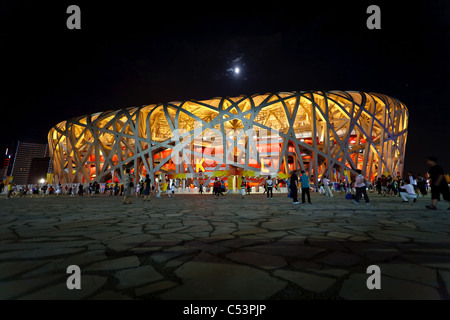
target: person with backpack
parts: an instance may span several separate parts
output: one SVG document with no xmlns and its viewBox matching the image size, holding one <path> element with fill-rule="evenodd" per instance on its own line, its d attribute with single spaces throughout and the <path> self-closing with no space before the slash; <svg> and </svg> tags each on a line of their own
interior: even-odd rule
<svg viewBox="0 0 450 320">
<path fill-rule="evenodd" d="M 271 199 L 273 199 L 273 179 L 272 181 L 271 176 L 268 176 L 267 180 L 266 178 L 267 195 L 267 199 L 269 199 L 269 192 L 271 196 Z"/>
<path fill-rule="evenodd" d="M 370 205 L 370 201 L 368 195 L 367 196 L 366 184 L 366 180 L 364 176 L 362 175 L 362 171 L 358 169 L 356 171 L 358 175 L 356 177 L 355 182 L 356 194 L 354 202 L 355 204 L 359 204 L 359 200 L 364 196 L 365 203 L 366 205 Z"/>
</svg>

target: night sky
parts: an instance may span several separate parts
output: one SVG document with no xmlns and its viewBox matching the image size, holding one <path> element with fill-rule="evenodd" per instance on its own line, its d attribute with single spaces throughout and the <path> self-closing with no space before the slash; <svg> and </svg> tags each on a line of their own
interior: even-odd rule
<svg viewBox="0 0 450 320">
<path fill-rule="evenodd" d="M 450 93 L 450 1 L 338 1 L 331 5 L 323 1 L 300 2 L 255 2 L 253 6 L 244 2 L 210 2 L 180 5 L 173 1 L 158 6 L 157 2 L 129 1 L 114 2 L 84 1 L 15 1 L 0 1 L 1 125 L 0 145 L 2 152 L 16 141 L 45 143 L 48 130 L 61 120 L 96 112 L 163 102 L 284 91 L 319 90 L 354 90 L 382 93 L 396 98 L 406 104 L 410 113 L 405 169 L 422 174 L 426 168 L 424 158 L 429 155 L 436 155 L 446 170 L 450 171 L 450 107 L 447 97 Z M 66 7 L 75 3 L 81 7 L 81 30 L 67 30 L 66 25 Z M 372 3 L 381 7 L 381 30 L 368 30 L 366 9 Z M 237 77 L 230 70 L 237 65 L 241 71 Z"/>
</svg>

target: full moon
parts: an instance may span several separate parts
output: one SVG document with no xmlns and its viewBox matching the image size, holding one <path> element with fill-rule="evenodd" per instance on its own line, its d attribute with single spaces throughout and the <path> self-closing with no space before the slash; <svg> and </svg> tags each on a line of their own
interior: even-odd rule
<svg viewBox="0 0 450 320">
<path fill-rule="evenodd" d="M 241 73 L 240 72 L 240 68 L 239 67 L 235 67 L 234 69 L 234 73 L 237 74 Z"/>
</svg>

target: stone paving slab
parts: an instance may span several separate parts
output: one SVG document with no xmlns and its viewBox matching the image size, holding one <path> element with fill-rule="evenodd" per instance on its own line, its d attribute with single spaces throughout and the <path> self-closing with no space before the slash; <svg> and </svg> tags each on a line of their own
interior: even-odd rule
<svg viewBox="0 0 450 320">
<path fill-rule="evenodd" d="M 138 286 L 159 280 L 165 279 L 160 273 L 158 273 L 150 264 L 145 266 L 141 266 L 136 268 L 128 269 L 122 271 L 116 272 L 115 276 L 119 281 L 117 288 L 120 289 L 129 288 Z"/>
<path fill-rule="evenodd" d="M 44 285 L 52 282 L 56 280 L 62 276 L 60 275 L 53 275 L 55 276 L 37 278 L 33 279 L 24 279 L 8 281 L 2 281 L 0 284 L 0 300 L 4 300 L 14 298 Z"/>
<path fill-rule="evenodd" d="M 106 277 L 95 276 L 91 275 L 86 275 L 82 277 L 81 290 L 71 290 L 67 289 L 66 283 L 66 279 L 60 283 L 56 285 L 43 289 L 31 294 L 23 296 L 19 299 L 28 300 L 77 300 L 86 298 L 99 291 L 99 289 L 105 285 L 107 281 Z"/>
<path fill-rule="evenodd" d="M 357 273 L 351 275 L 348 279 L 343 282 L 339 295 L 344 299 L 371 300 L 436 300 L 441 298 L 437 290 L 431 287 L 404 280 L 393 278 L 386 276 L 382 278 L 380 290 L 372 289 L 374 290 L 368 290 L 366 286 L 367 276 L 366 274 L 355 274 Z"/>
<path fill-rule="evenodd" d="M 274 272 L 275 276 L 288 280 L 295 283 L 303 289 L 310 291 L 316 292 L 317 293 L 321 293 L 325 291 L 331 287 L 336 281 L 335 279 L 323 277 L 303 272 L 282 270 L 278 270 Z"/>
<path fill-rule="evenodd" d="M 129 268 L 136 267 L 140 265 L 140 263 L 139 259 L 135 256 L 130 256 L 126 257 L 108 260 L 104 261 L 95 263 L 91 265 L 87 268 L 85 269 L 86 271 L 111 270 L 117 270 Z"/>
<path fill-rule="evenodd" d="M 283 267 L 287 265 L 286 260 L 281 257 L 272 255 L 265 254 L 254 252 L 235 252 L 227 255 L 226 257 L 234 261 L 259 267 L 266 269 L 278 269 Z"/>
<path fill-rule="evenodd" d="M 0 263 L 0 280 L 25 272 L 29 270 L 34 270 L 39 267 L 48 262 L 48 260 L 42 260 L 36 261 L 31 260 L 27 261 L 15 261 Z"/>
<path fill-rule="evenodd" d="M 242 265 L 228 262 L 213 256 L 207 253 L 201 253 L 198 257 L 188 262 L 174 272 L 182 280 L 184 284 L 161 295 L 162 299 L 210 299 L 214 300 L 219 299 L 246 299 L 251 296 L 255 299 L 266 299 L 273 295 L 285 287 L 287 283 L 276 279 L 264 272 L 257 269 Z"/>
<path fill-rule="evenodd" d="M 450 217 L 444 203 L 439 203 L 439 210 L 429 212 L 423 207 L 429 203 L 429 198 L 421 198 L 415 203 L 405 206 L 399 202 L 399 198 L 384 198 L 370 193 L 372 207 L 356 206 L 338 193 L 334 199 L 312 194 L 313 205 L 295 205 L 283 194 L 277 194 L 269 202 L 261 195 L 249 195 L 245 199 L 231 194 L 217 199 L 209 195 L 178 195 L 172 199 L 165 197 L 146 202 L 134 197 L 132 205 L 122 205 L 120 197 L 57 197 L 0 199 L 0 299 L 89 299 L 112 300 L 135 299 L 291 299 L 293 290 L 298 298 L 335 299 L 449 299 L 450 275 Z M 367 290 L 365 269 L 373 263 L 381 267 L 382 290 Z M 66 286 L 67 275 L 66 270 L 69 265 L 77 265 L 81 267 L 82 290 L 68 290 Z"/>
</svg>

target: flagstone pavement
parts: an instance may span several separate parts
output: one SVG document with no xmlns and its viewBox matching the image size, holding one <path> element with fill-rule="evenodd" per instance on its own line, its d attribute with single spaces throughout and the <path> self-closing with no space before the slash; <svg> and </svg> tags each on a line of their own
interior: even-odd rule
<svg viewBox="0 0 450 320">
<path fill-rule="evenodd" d="M 314 204 L 293 205 L 287 194 L 275 194 L 274 199 L 267 200 L 264 196 L 255 194 L 242 199 L 237 195 L 227 195 L 217 199 L 210 195 L 177 195 L 173 200 L 165 197 L 147 202 L 135 197 L 131 205 L 123 205 L 120 197 L 60 197 L 0 199 L 0 299 L 287 299 L 449 299 L 450 275 L 450 214 L 445 203 L 439 203 L 439 211 L 427 211 L 424 207 L 430 199 L 420 198 L 417 203 L 401 203 L 399 198 L 385 198 L 370 193 L 372 206 L 356 205 L 338 193 L 334 199 L 315 194 L 311 197 Z M 67 269 L 71 264 L 81 267 L 81 290 L 69 290 L 66 285 Z M 367 267 L 374 264 L 381 268 L 381 289 L 368 290 L 366 283 L 368 278 Z"/>
</svg>

